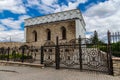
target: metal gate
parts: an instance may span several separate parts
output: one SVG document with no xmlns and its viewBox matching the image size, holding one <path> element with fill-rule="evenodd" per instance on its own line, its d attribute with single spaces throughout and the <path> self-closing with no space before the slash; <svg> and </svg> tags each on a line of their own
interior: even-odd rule
<svg viewBox="0 0 120 80">
<path fill-rule="evenodd" d="M 68 42 L 63 42 L 57 39 L 59 38 L 57 36 L 56 43 L 57 44 L 51 45 L 50 44 L 46 46 L 47 45 L 42 46 L 41 49 L 41 63 L 44 64 L 46 65 L 44 66 L 54 66 L 57 68 L 55 69 L 65 68 L 69 68 L 83 70 L 92 70 L 96 71 L 105 72 L 111 74 L 112 74 L 111 71 L 111 61 L 110 63 L 111 59 L 111 55 L 109 53 L 109 45 L 107 44 L 91 44 L 89 43 L 89 39 L 84 39 L 78 38 L 80 39 L 74 39 Z"/>
<path fill-rule="evenodd" d="M 107 73 L 109 70 L 109 61 L 108 57 L 109 59 L 108 49 L 108 45 L 106 44 L 92 44 L 88 42 L 91 40 L 87 39 L 82 39 L 86 42 L 85 43 L 81 43 L 82 48 L 81 46 L 82 52 L 82 69 L 92 70 L 96 71 L 105 72 Z"/>
<path fill-rule="evenodd" d="M 78 40 L 74 39 L 68 42 L 65 42 L 65 43 L 61 41 L 59 41 L 59 53 L 60 57 L 59 55 L 60 59 L 60 67 L 63 68 L 61 67 L 65 68 L 69 68 L 80 69 L 81 67 L 80 68 L 81 60 L 81 56 L 82 56 L 80 52 L 81 52 L 80 47 L 78 43 Z"/>
</svg>

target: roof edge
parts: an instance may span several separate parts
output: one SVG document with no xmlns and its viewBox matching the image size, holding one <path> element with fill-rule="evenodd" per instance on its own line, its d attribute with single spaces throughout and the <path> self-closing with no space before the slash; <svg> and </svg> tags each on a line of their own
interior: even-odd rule
<svg viewBox="0 0 120 80">
<path fill-rule="evenodd" d="M 42 17 L 55 14 L 66 12 L 70 11 L 79 10 L 80 14 L 82 12 L 78 9 L 70 9 L 72 10 L 68 10 L 59 12 L 47 14 L 46 15 L 33 17 L 24 19 L 25 20 L 31 19 L 39 17 Z"/>
</svg>

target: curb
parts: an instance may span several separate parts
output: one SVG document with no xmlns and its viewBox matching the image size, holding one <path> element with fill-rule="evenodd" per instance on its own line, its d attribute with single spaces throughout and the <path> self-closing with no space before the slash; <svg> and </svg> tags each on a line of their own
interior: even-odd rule
<svg viewBox="0 0 120 80">
<path fill-rule="evenodd" d="M 16 66 L 28 66 L 33 67 L 44 68 L 44 65 L 42 64 L 38 64 L 30 63 L 22 62 L 24 63 L 20 62 L 8 61 L 1 61 L 0 59 L 0 65 L 4 65 L 5 66 L 6 65 L 11 66 L 9 65 Z"/>
</svg>

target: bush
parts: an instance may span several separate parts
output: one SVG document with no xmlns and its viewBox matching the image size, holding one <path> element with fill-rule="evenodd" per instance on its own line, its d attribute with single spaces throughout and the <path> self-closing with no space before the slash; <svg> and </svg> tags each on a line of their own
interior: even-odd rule
<svg viewBox="0 0 120 80">
<path fill-rule="evenodd" d="M 107 45 L 105 46 L 101 46 L 103 45 L 97 47 L 102 51 L 107 52 Z"/>
<path fill-rule="evenodd" d="M 111 51 L 113 56 L 120 57 L 120 42 L 116 42 L 118 43 L 112 43 L 111 46 Z M 105 52 L 107 52 L 107 46 L 99 46 L 99 49 Z"/>
<path fill-rule="evenodd" d="M 23 55 L 18 53 L 16 54 L 9 54 L 9 59 L 17 59 L 18 60 L 23 58 L 26 59 L 32 59 L 32 56 L 26 56 L 28 55 L 21 56 Z M 8 54 L 0 54 L 0 59 L 7 59 L 8 58 Z"/>
<path fill-rule="evenodd" d="M 0 59 L 2 60 L 7 58 L 9 56 L 5 55 L 1 55 L 0 53 Z"/>
<path fill-rule="evenodd" d="M 24 58 L 25 59 L 32 59 L 32 56 L 23 55 L 25 56 L 22 57 L 21 55 L 20 59 Z"/>
<path fill-rule="evenodd" d="M 120 57 L 120 42 L 116 42 L 118 43 L 112 43 L 111 45 L 111 49 L 112 55 L 116 57 Z M 107 45 L 108 44 L 100 44 L 102 45 L 98 44 L 100 45 L 88 45 L 85 47 L 90 48 L 95 48 L 95 47 L 100 49 L 101 51 L 108 52 Z"/>
<path fill-rule="evenodd" d="M 120 57 L 120 52 L 113 52 L 112 55 L 118 57 Z"/>
<path fill-rule="evenodd" d="M 120 42 L 116 42 L 118 43 L 113 43 L 111 44 L 111 48 L 113 56 L 120 57 Z"/>
</svg>

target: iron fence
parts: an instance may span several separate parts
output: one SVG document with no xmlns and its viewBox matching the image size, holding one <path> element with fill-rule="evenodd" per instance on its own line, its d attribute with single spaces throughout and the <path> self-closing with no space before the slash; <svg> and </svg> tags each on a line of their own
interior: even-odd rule
<svg viewBox="0 0 120 80">
<path fill-rule="evenodd" d="M 118 32 L 113 33 L 109 32 L 108 31 L 109 35 L 108 35 L 110 39 L 111 48 L 111 52 L 113 56 L 120 57 L 120 33 Z"/>
<path fill-rule="evenodd" d="M 10 48 L 9 46 L 8 48 L 2 47 L 0 49 L 0 60 L 13 61 L 26 62 L 33 63 L 37 61 L 40 63 L 40 56 L 39 52 L 40 54 L 40 49 L 36 48 L 32 46 L 27 46 L 23 45 L 25 46 Z M 37 60 L 38 58 L 39 56 L 39 60 Z"/>
<path fill-rule="evenodd" d="M 46 65 L 47 66 L 54 66 L 57 68 L 55 69 L 65 68 L 69 68 L 83 70 L 92 70 L 97 71 L 104 72 L 108 73 L 112 75 L 113 74 L 112 67 L 112 57 L 110 49 L 110 44 L 105 44 L 107 43 L 101 44 L 96 44 L 88 43 L 89 41 L 89 39 L 85 38 L 80 38 L 80 37 L 77 39 L 73 39 L 68 42 L 59 40 L 57 36 L 56 40 L 56 44 L 52 45 L 49 44 L 49 45 L 42 46 L 41 51 L 41 55 L 44 55 L 42 56 L 41 57 L 41 63 Z"/>
</svg>

